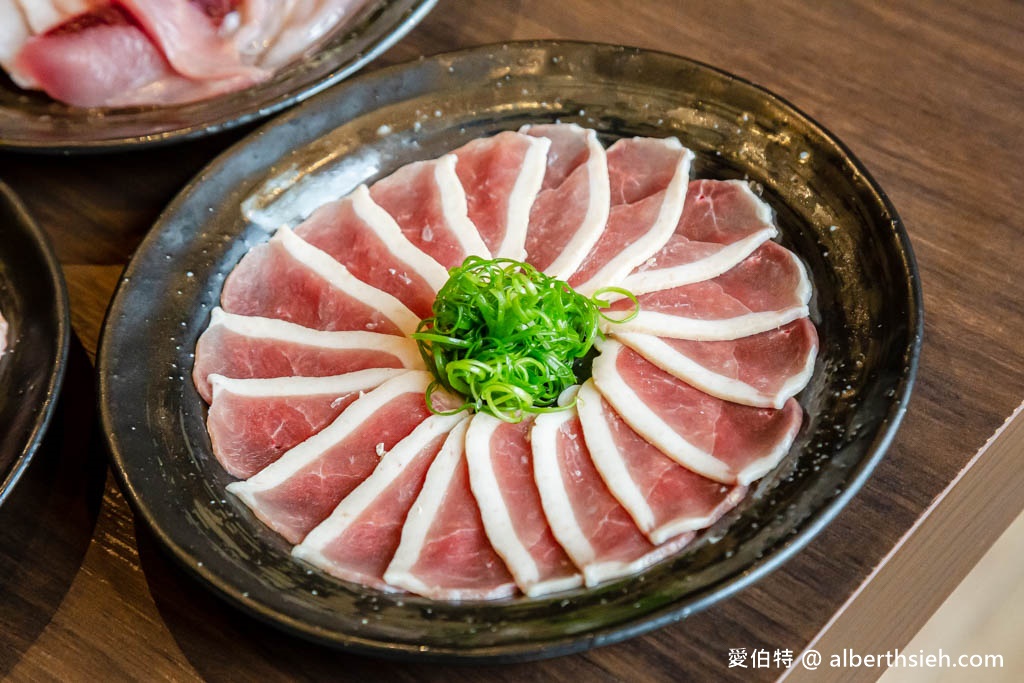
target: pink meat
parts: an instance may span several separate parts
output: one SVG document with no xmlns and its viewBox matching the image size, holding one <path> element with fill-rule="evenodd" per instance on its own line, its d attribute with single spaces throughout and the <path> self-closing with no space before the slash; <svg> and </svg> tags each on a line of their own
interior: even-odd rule
<svg viewBox="0 0 1024 683">
<path fill-rule="evenodd" d="M 8 323 L 0 312 L 0 355 L 6 351 L 8 344 L 8 333 L 9 327 Z"/>
<path fill-rule="evenodd" d="M 611 207 L 607 223 L 599 239 L 568 282 L 575 288 L 590 292 L 601 286 L 616 285 L 638 264 L 642 263 L 661 248 L 669 238 L 682 213 L 686 194 L 692 153 L 681 146 L 675 138 L 660 139 L 636 137 L 619 140 L 607 150 L 607 159 L 611 198 Z"/>
<path fill-rule="evenodd" d="M 288 251 L 280 241 L 272 240 L 266 244 L 257 246 L 246 254 L 227 279 L 221 297 L 221 306 L 230 313 L 279 319 L 320 330 L 364 330 L 389 334 L 402 334 L 402 329 L 385 314 L 356 297 L 339 289 Z"/>
<path fill-rule="evenodd" d="M 787 452 L 802 422 L 802 410 L 794 399 L 790 399 L 781 410 L 744 406 L 710 396 L 660 369 L 632 350 L 613 341 L 603 345 L 601 356 L 594 362 L 594 380 L 603 395 L 625 421 L 645 438 L 678 462 L 704 475 L 724 483 L 748 484 L 773 469 Z"/>
<path fill-rule="evenodd" d="M 451 434 L 444 449 L 431 466 L 422 490 L 406 521 L 400 545 L 384 577 L 388 583 L 429 598 L 443 600 L 494 599 L 514 594 L 515 585 L 501 558 L 495 551 L 487 537 L 480 513 L 470 487 L 469 472 L 465 456 L 464 439 L 466 423 L 462 422 Z"/>
<path fill-rule="evenodd" d="M 322 206 L 294 230 L 296 234 L 333 257 L 359 279 L 395 297 L 421 318 L 430 317 L 436 290 L 413 266 L 377 233 L 355 209 L 352 196 Z"/>
<path fill-rule="evenodd" d="M 350 405 L 331 425 L 287 453 L 249 480 L 229 485 L 228 490 L 238 495 L 264 523 L 293 543 L 297 543 L 314 527 L 327 517 L 342 499 L 372 472 L 384 452 L 392 448 L 430 415 L 424 400 L 425 383 L 401 392 L 378 404 L 375 394 L 388 391 L 389 385 L 415 373 L 407 373 L 374 390 Z M 368 404 L 373 410 L 363 410 Z M 344 429 L 334 427 L 343 424 Z M 354 423 L 344 424 L 347 419 Z"/>
<path fill-rule="evenodd" d="M 725 485 L 699 475 L 673 461 L 629 427 L 589 382 L 581 392 L 579 411 L 585 439 L 596 466 L 604 481 L 638 526 L 655 543 L 660 543 L 682 532 L 707 528 L 740 501 L 746 492 L 746 487 Z"/>
<path fill-rule="evenodd" d="M 532 597 L 575 587 L 581 583 L 581 578 L 572 562 L 551 532 L 534 479 L 533 460 L 529 439 L 532 420 L 525 420 L 517 424 L 507 423 L 485 414 L 475 415 L 467 436 L 467 450 L 472 488 L 480 509 L 488 536 L 495 549 L 504 559 L 523 592 Z"/>
</svg>

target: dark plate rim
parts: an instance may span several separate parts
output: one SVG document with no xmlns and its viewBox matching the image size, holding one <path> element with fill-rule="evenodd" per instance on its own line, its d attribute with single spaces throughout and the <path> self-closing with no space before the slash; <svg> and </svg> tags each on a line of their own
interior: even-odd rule
<svg viewBox="0 0 1024 683">
<path fill-rule="evenodd" d="M 43 440 L 56 408 L 58 397 L 65 378 L 70 342 L 70 307 L 66 285 L 59 262 L 47 237 L 33 219 L 20 199 L 8 185 L 0 179 L 0 200 L 8 205 L 18 219 L 15 228 L 28 235 L 36 247 L 40 262 L 50 279 L 56 295 L 53 309 L 46 312 L 55 314 L 58 333 L 56 341 L 57 351 L 56 360 L 48 376 L 46 392 L 33 427 L 21 453 L 0 476 L 0 506 L 4 502 L 28 467 Z"/>
<path fill-rule="evenodd" d="M 598 50 L 625 50 L 671 58 L 704 69 L 755 89 L 761 95 L 804 119 L 815 133 L 836 146 L 890 216 L 903 271 L 909 286 L 906 317 L 910 345 L 906 351 L 906 364 L 888 414 L 862 460 L 852 469 L 842 492 L 807 517 L 793 535 L 767 550 L 764 557 L 740 571 L 665 607 L 646 614 L 628 623 L 600 626 L 585 636 L 574 635 L 542 641 L 464 649 L 432 646 L 426 653 L 415 646 L 364 638 L 356 634 L 329 632 L 252 602 L 243 593 L 203 566 L 189 549 L 177 544 L 136 494 L 125 466 L 124 453 L 119 449 L 108 409 L 108 360 L 103 349 L 109 321 L 120 315 L 121 292 L 133 275 L 142 254 L 157 240 L 157 231 L 150 231 L 128 264 L 109 307 L 100 340 L 98 362 L 100 418 L 107 440 L 116 480 L 132 508 L 167 553 L 195 579 L 208 586 L 224 601 L 261 621 L 317 644 L 390 659 L 452 663 L 507 663 L 537 660 L 576 653 L 595 647 L 617 643 L 680 620 L 738 592 L 761 580 L 806 547 L 860 490 L 889 447 L 905 415 L 918 371 L 924 325 L 923 300 L 918 266 L 904 223 L 887 195 L 852 151 L 815 119 L 784 98 L 752 82 L 704 62 L 660 50 L 585 41 L 561 40 L 521 40 L 482 45 L 432 55 L 426 60 L 455 59 L 498 49 L 574 47 Z M 319 101 L 319 97 L 263 125 L 218 155 L 182 189 L 157 219 L 156 226 L 175 212 L 197 185 L 215 173 L 252 141 L 300 118 Z M 422 59 L 385 67 L 336 87 L 339 92 L 353 82 L 388 78 Z"/>
<path fill-rule="evenodd" d="M 265 105 L 252 106 L 239 116 L 225 115 L 208 122 L 187 125 L 159 133 L 70 142 L 38 142 L 0 139 L 0 149 L 16 152 L 43 154 L 102 154 L 161 147 L 231 130 L 272 116 L 292 106 L 302 102 L 358 72 L 401 40 L 427 16 L 440 0 L 414 0 L 413 8 L 403 19 L 375 40 L 370 48 L 360 53 L 324 78 L 298 90 L 285 93 Z M 218 97 L 231 96 L 230 92 Z"/>
</svg>

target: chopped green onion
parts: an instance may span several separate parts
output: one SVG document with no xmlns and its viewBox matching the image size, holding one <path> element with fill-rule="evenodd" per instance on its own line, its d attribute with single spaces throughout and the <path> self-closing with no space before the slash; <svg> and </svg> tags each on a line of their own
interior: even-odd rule
<svg viewBox="0 0 1024 683">
<path fill-rule="evenodd" d="M 436 413 L 451 414 L 467 409 L 486 412 L 509 422 L 520 422 L 526 414 L 562 409 L 557 403 L 560 394 L 578 382 L 576 371 L 588 364 L 595 339 L 603 336 L 599 329 L 600 319 L 622 323 L 635 317 L 640 307 L 634 295 L 619 287 L 602 288 L 590 299 L 574 291 L 567 283 L 544 274 L 526 263 L 504 258 L 489 260 L 470 255 L 461 266 L 450 270 L 450 277 L 435 299 L 432 317 L 422 320 L 413 336 L 427 366 L 437 379 L 427 388 L 427 406 Z M 599 310 L 611 304 L 599 296 L 612 293 L 633 300 L 635 310 L 625 318 L 610 318 Z M 453 410 L 441 411 L 434 409 L 433 396 L 441 388 L 464 397 L 466 402 Z"/>
</svg>

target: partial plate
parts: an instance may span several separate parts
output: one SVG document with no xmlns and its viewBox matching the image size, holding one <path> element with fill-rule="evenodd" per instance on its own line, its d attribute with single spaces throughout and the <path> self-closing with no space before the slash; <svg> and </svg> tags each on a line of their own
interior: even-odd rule
<svg viewBox="0 0 1024 683">
<path fill-rule="evenodd" d="M 70 335 L 69 303 L 62 272 L 48 241 L 14 193 L 0 181 L 0 311 L 8 322 L 7 349 L 0 357 L 0 505 L 29 465 L 44 436 L 55 408 L 65 373 Z"/>
<path fill-rule="evenodd" d="M 371 73 L 323 94 L 253 134 L 215 160 L 170 204 L 131 262 L 109 310 L 99 356 L 100 413 L 116 472 L 136 513 L 181 564 L 227 600 L 265 621 L 317 642 L 393 657 L 457 660 L 514 660 L 553 656 L 611 643 L 685 617 L 752 584 L 797 552 L 847 503 L 883 455 L 904 413 L 917 365 L 922 317 L 918 278 L 909 242 L 895 210 L 861 164 L 834 137 L 791 105 L 754 85 L 705 65 L 667 54 L 595 44 L 531 42 L 473 48 Z M 225 276 L 251 247 L 320 204 L 415 160 L 435 157 L 479 136 L 555 119 L 597 128 L 606 142 L 622 136 L 677 136 L 698 154 L 696 173 L 700 177 L 750 178 L 777 212 L 783 243 L 802 257 L 814 282 L 813 314 L 822 343 L 812 382 L 801 396 L 808 417 L 785 463 L 758 484 L 742 504 L 685 552 L 635 577 L 541 599 L 455 604 L 384 594 L 330 578 L 290 559 L 289 547 L 224 490 L 231 479 L 214 460 L 204 425 L 204 405 L 189 380 L 195 343 L 219 297 Z"/>
<path fill-rule="evenodd" d="M 305 99 L 350 76 L 396 43 L 427 15 L 438 0 L 377 0 L 370 2 L 316 52 L 281 69 L 269 80 L 242 91 L 232 92 L 207 100 L 183 105 L 102 109 L 83 109 L 56 102 L 41 93 L 23 91 L 0 71 L 0 147 L 41 152 L 100 152 L 171 143 L 218 132 L 264 118 Z"/>
</svg>

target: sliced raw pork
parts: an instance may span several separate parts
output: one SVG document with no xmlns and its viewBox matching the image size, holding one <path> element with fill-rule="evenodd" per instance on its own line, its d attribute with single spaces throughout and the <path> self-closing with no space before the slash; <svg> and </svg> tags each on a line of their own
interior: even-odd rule
<svg viewBox="0 0 1024 683">
<path fill-rule="evenodd" d="M 659 139 L 635 137 L 617 141 L 607 151 L 611 206 L 607 225 L 579 268 L 567 282 L 580 292 L 588 296 L 601 287 L 620 284 L 631 271 L 661 249 L 671 236 L 681 216 L 686 196 L 693 154 L 682 146 L 676 138 Z"/>
<path fill-rule="evenodd" d="M 208 377 L 214 373 L 238 379 L 299 376 L 314 377 L 337 375 L 372 368 L 424 368 L 415 341 L 395 335 L 360 331 L 319 331 L 280 320 L 231 314 L 218 307 L 213 310 L 210 323 L 197 342 L 193 375 L 194 382 L 204 400 L 210 402 L 212 394 Z"/>
<path fill-rule="evenodd" d="M 214 392 L 207 423 L 214 454 L 225 470 L 234 476 L 243 479 L 253 476 L 286 452 L 318 432 L 336 419 L 345 408 L 365 393 L 405 371 L 392 369 L 370 369 L 333 377 L 282 377 L 266 379 L 231 379 L 216 374 L 209 377 Z"/>
<path fill-rule="evenodd" d="M 489 539 L 513 575 L 519 588 L 528 596 L 535 597 L 580 586 L 583 579 L 570 559 L 554 537 L 546 519 L 533 474 L 533 459 L 529 440 L 532 418 L 513 425 L 483 412 L 474 415 L 466 436 L 466 450 L 472 488 Z"/>
<path fill-rule="evenodd" d="M 531 435 L 535 474 L 545 513 L 555 536 L 577 566 L 582 569 L 587 586 L 636 573 L 677 552 L 692 539 L 693 533 L 683 534 L 659 546 L 654 544 L 641 532 L 628 513 L 607 488 L 593 462 L 584 439 L 580 422 L 575 407 L 567 410 L 538 416 Z"/>
<path fill-rule="evenodd" d="M 475 139 L 453 152 L 458 159 L 456 171 L 465 191 L 468 207 L 468 215 L 493 256 L 523 261 L 526 257 L 525 242 L 531 208 L 543 182 L 550 140 L 511 131 L 505 131 L 491 137 Z"/>
<path fill-rule="evenodd" d="M 602 395 L 637 433 L 683 466 L 722 483 L 747 485 L 771 471 L 786 454 L 802 422 L 802 410 L 794 399 L 789 399 L 782 410 L 745 406 L 710 396 L 665 372 L 630 349 L 613 340 L 602 343 L 601 353 L 593 362 L 593 379 Z"/>
<path fill-rule="evenodd" d="M 659 544 L 684 532 L 700 530 L 710 526 L 742 499 L 747 487 L 725 485 L 702 476 L 678 464 L 630 428 L 599 393 L 590 379 L 580 389 L 577 407 L 586 443 L 594 463 L 606 485 L 652 543 Z"/>
<path fill-rule="evenodd" d="M 771 330 L 808 315 L 811 286 L 803 266 L 793 253 L 773 242 L 766 242 L 741 263 L 715 279 L 639 295 L 640 310 L 637 316 L 625 323 L 604 325 L 607 332 L 635 332 L 667 337 L 706 341 L 735 339 Z M 635 305 L 628 299 L 620 299 L 611 306 L 610 311 L 631 311 Z"/>
<path fill-rule="evenodd" d="M 394 296 L 363 282 L 327 254 L 306 242 L 287 228 L 281 228 L 268 243 L 256 247 L 246 254 L 226 280 L 221 297 L 221 304 L 225 311 L 237 314 L 278 319 L 319 330 L 333 331 L 360 330 L 390 334 L 404 334 L 415 330 L 420 319 Z"/>
<path fill-rule="evenodd" d="M 710 395 L 730 401 L 752 406 L 782 408 L 788 399 L 803 389 L 812 375 L 818 344 L 816 329 L 806 317 L 776 329 L 731 341 L 696 341 L 627 333 L 615 334 L 615 338 L 631 348 L 662 369 Z"/>
<path fill-rule="evenodd" d="M 387 452 L 371 475 L 345 497 L 330 516 L 310 532 L 302 542 L 293 549 L 292 554 L 340 578 L 383 590 L 397 590 L 384 581 L 384 574 L 399 545 L 407 514 L 422 487 L 428 469 L 445 442 L 448 432 L 466 417 L 433 415 L 420 424 L 412 433 Z"/>
<path fill-rule="evenodd" d="M 593 130 L 582 128 L 575 124 L 547 124 L 535 126 L 525 126 L 520 130 L 525 134 L 549 139 L 551 143 L 547 157 L 547 166 L 541 189 L 532 205 L 525 243 L 528 262 L 539 270 L 559 279 L 567 279 L 579 266 L 600 237 L 608 218 L 610 203 L 610 192 L 606 153 Z"/>
<path fill-rule="evenodd" d="M 371 198 L 392 216 L 410 242 L 448 269 L 461 265 L 467 256 L 474 255 L 490 259 L 490 252 L 468 216 L 467 198 L 456 171 L 457 156 L 448 154 L 437 159 L 410 163 L 402 167 L 391 175 L 375 183 L 370 189 Z"/>
<path fill-rule="evenodd" d="M 308 532 L 328 516 L 342 499 L 371 473 L 383 455 L 430 415 L 423 394 L 433 378 L 427 372 L 409 371 L 386 382 L 349 405 L 335 421 L 318 433 L 284 454 L 276 461 L 248 480 L 230 484 L 227 488 L 247 505 L 260 520 L 294 544 L 300 542 Z"/>
<path fill-rule="evenodd" d="M 772 209 L 753 193 L 746 181 L 695 180 L 690 183 L 685 206 L 678 224 L 665 245 L 639 266 L 625 279 L 622 286 L 636 294 L 672 288 L 717 277 L 745 259 L 759 246 L 778 234 L 772 219 Z"/>
<path fill-rule="evenodd" d="M 430 317 L 435 295 L 448 279 L 448 273 L 444 267 L 409 241 L 393 218 L 372 200 L 370 192 L 365 186 L 360 186 L 344 199 L 321 206 L 304 222 L 295 228 L 296 234 L 335 259 L 358 279 L 395 297 L 421 318 Z"/>
<path fill-rule="evenodd" d="M 488 540 L 477 504 L 470 487 L 469 471 L 465 455 L 465 435 L 469 420 L 465 420 L 452 430 L 442 449 L 431 466 L 421 491 L 409 513 L 402 531 L 400 544 L 384 576 L 387 583 L 426 597 L 439 600 L 482 600 L 503 598 L 514 594 L 516 586 L 505 565 Z"/>
</svg>

